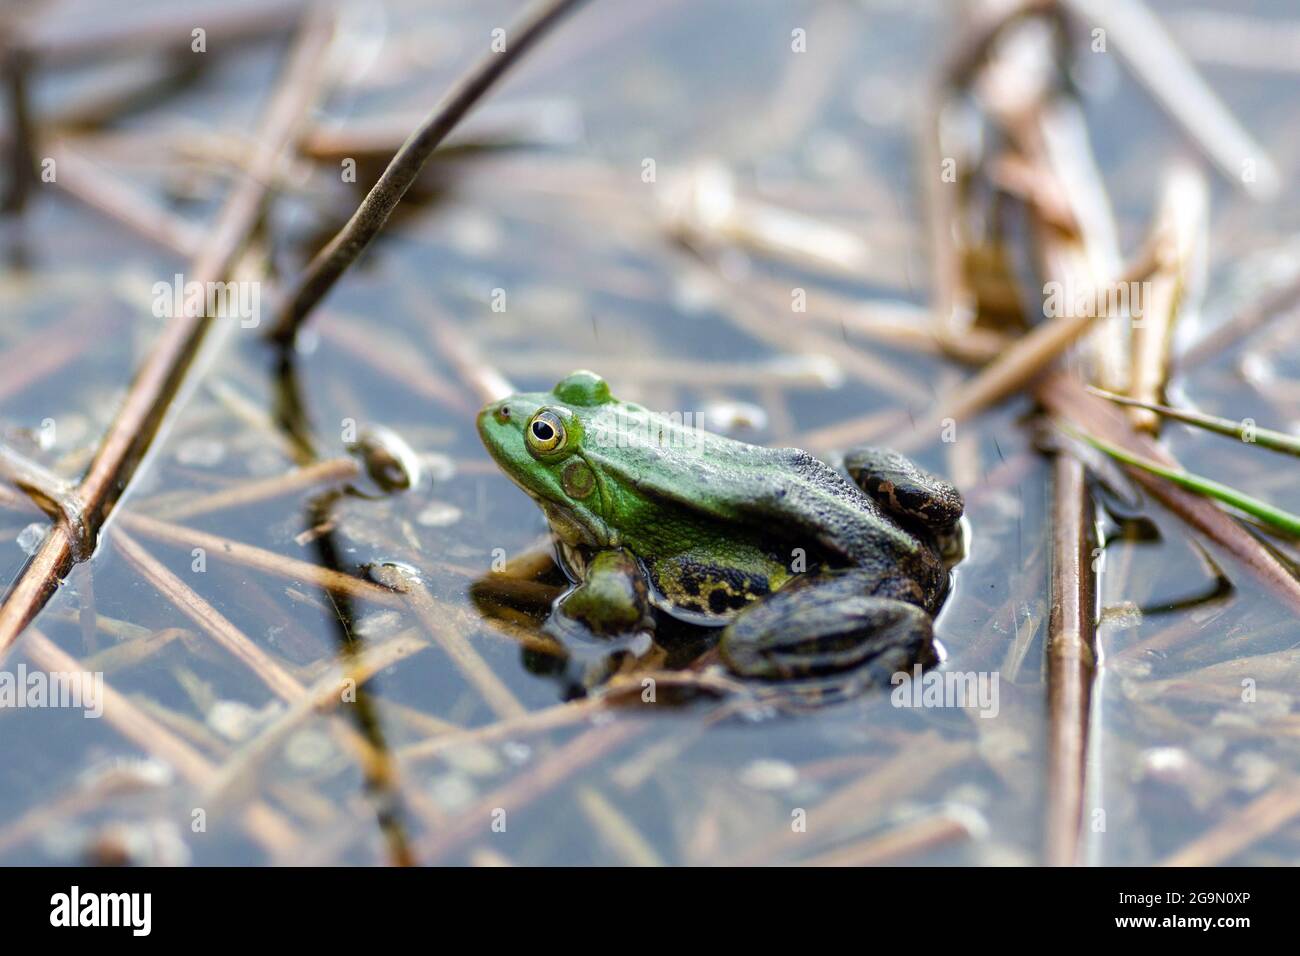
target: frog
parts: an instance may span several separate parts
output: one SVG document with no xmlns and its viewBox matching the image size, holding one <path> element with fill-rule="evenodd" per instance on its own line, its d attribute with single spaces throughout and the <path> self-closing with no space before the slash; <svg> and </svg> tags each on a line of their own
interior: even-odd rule
<svg viewBox="0 0 1300 956">
<path fill-rule="evenodd" d="M 570 584 L 553 603 L 543 630 L 568 650 L 629 648 L 633 639 L 669 625 L 717 633 L 717 657 L 730 673 L 743 681 L 774 682 L 833 679 L 851 674 L 861 687 L 885 684 L 896 673 L 936 663 L 933 621 L 949 590 L 949 556 L 965 506 L 958 488 L 889 448 L 859 447 L 843 454 L 843 471 L 798 448 L 760 446 L 706 430 L 683 415 L 665 415 L 614 397 L 603 377 L 581 369 L 563 378 L 550 392 L 523 392 L 487 403 L 477 416 L 478 435 L 497 467 L 539 506 L 549 526 L 556 561 Z"/>
</svg>

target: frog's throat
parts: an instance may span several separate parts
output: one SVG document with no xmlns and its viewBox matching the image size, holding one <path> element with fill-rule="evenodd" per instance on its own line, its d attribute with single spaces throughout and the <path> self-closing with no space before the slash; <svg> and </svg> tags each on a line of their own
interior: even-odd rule
<svg viewBox="0 0 1300 956">
<path fill-rule="evenodd" d="M 546 517 L 553 534 L 561 541 L 572 547 L 584 546 L 598 548 L 621 547 L 621 537 L 615 529 L 610 528 L 604 520 L 590 511 L 562 507 L 539 497 L 534 497 Z"/>
</svg>

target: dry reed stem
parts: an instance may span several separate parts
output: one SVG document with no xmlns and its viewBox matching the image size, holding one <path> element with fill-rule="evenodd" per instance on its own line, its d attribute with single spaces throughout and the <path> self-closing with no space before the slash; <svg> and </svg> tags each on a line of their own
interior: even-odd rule
<svg viewBox="0 0 1300 956">
<path fill-rule="evenodd" d="M 208 797 L 216 805 L 225 805 L 234 800 L 244 798 L 255 789 L 255 775 L 286 740 L 311 717 L 339 707 L 347 694 L 353 694 L 378 672 L 427 648 L 430 644 L 413 629 L 408 629 L 374 646 L 367 648 L 341 666 L 336 666 L 328 673 L 314 682 L 269 725 L 239 750 L 233 758 L 221 767 L 207 788 Z"/>
<path fill-rule="evenodd" d="M 1058 454 L 1053 462 L 1052 553 L 1049 615 L 1045 646 L 1048 706 L 1047 808 L 1044 817 L 1044 855 L 1048 865 L 1067 866 L 1082 864 L 1082 832 L 1086 786 L 1092 687 L 1096 668 L 1096 635 L 1093 598 L 1095 573 L 1090 560 L 1090 534 L 1095 515 L 1081 462 Z M 1066 290 L 1082 287 L 1102 288 L 1119 269 L 1120 252 L 1107 191 L 1096 166 L 1086 126 L 1073 104 L 1042 102 L 1032 118 L 1015 132 L 1032 166 L 1055 184 L 1076 228 L 1065 233 L 1034 210 L 1040 273 Z M 1128 383 L 1130 367 L 1127 311 L 1110 311 L 1110 303 L 1129 301 L 1122 291 L 1140 277 L 1120 276 L 1116 298 L 1094 299 L 1093 323 L 1078 350 L 1094 379 L 1121 387 Z M 1138 261 L 1144 275 L 1161 260 L 1162 246 L 1153 242 Z"/>
<path fill-rule="evenodd" d="M 1115 282 L 1121 256 L 1106 191 L 1092 157 L 1086 126 L 1074 105 L 1055 99 L 1051 37 L 1040 34 L 1006 50 L 985 75 L 982 89 L 989 110 L 1010 138 L 1021 173 L 1048 202 L 1029 205 L 1039 276 L 1063 290 L 1070 303 L 1058 317 L 1046 319 L 941 405 L 940 415 L 959 420 L 1030 383 L 1086 332 L 1094 333 L 1077 350 L 1093 376 L 1121 388 L 1128 384 L 1127 315 L 1111 311 L 1113 303 L 1127 302 L 1129 283 L 1145 276 L 1155 266 L 1156 244 Z M 1059 454 L 1053 465 L 1051 596 L 1046 647 L 1048 690 L 1048 742 L 1045 858 L 1050 865 L 1079 864 L 1095 640 L 1087 530 L 1093 518 L 1082 464 Z M 1090 308 L 1074 308 L 1075 290 L 1094 290 Z"/>
<path fill-rule="evenodd" d="M 1263 146 L 1249 134 L 1197 72 L 1143 0 L 1061 0 L 1091 28 L 1101 27 L 1134 73 L 1171 117 L 1180 124 L 1202 151 L 1217 165 L 1225 179 L 1258 200 L 1268 200 L 1278 193 L 1281 180 L 1276 166 Z"/>
<path fill-rule="evenodd" d="M 209 557 L 234 562 L 298 584 L 311 584 L 330 591 L 392 607 L 403 607 L 406 603 L 402 595 L 386 587 L 322 566 L 188 527 L 125 511 L 120 517 L 121 524 L 132 532 L 188 550 L 197 547 L 203 548 Z"/>
<path fill-rule="evenodd" d="M 1177 487 L 1163 479 L 1137 469 L 1129 469 L 1128 473 L 1167 507 L 1235 557 L 1295 613 L 1300 613 L 1300 584 L 1269 550 L 1240 523 L 1212 500 Z M 1037 392 L 1038 398 L 1052 414 L 1134 454 L 1174 468 L 1181 467 L 1164 448 L 1132 429 L 1126 417 L 1108 402 L 1093 395 L 1063 373 L 1053 373 L 1041 383 Z"/>
<path fill-rule="evenodd" d="M 210 762 L 105 682 L 102 695 L 104 719 L 140 748 L 172 767 L 195 788 L 202 790 L 216 778 L 216 770 Z M 287 862 L 301 843 L 301 837 L 287 820 L 264 803 L 255 802 L 241 812 L 241 823 L 244 829 L 275 858 Z M 84 666 L 68 655 L 35 628 L 29 628 L 23 650 L 32 661 L 49 672 L 75 673 L 84 670 Z"/>
<path fill-rule="evenodd" d="M 1051 570 L 1051 603 L 1046 648 L 1049 713 L 1045 858 L 1050 866 L 1079 864 L 1091 691 L 1096 665 L 1090 562 L 1086 528 L 1092 517 L 1083 464 L 1070 456 L 1058 455 L 1053 464 L 1053 552 Z"/>
<path fill-rule="evenodd" d="M 358 476 L 360 468 L 356 460 L 351 458 L 337 458 L 324 460 L 292 470 L 280 476 L 246 482 L 217 492 L 151 508 L 148 501 L 135 505 L 137 510 L 151 512 L 151 516 L 161 520 L 174 522 L 233 508 L 244 508 L 325 485 L 348 481 Z"/>
<path fill-rule="evenodd" d="M 82 18 L 62 16 L 50 16 L 34 20 L 21 39 L 23 48 L 39 67 L 85 66 L 101 60 L 119 56 L 136 56 L 148 51 L 191 50 L 193 28 L 202 26 L 213 49 L 236 47 L 239 41 L 252 38 L 266 38 L 290 29 L 302 19 L 308 0 L 259 0 L 253 3 L 231 3 L 226 0 L 213 0 L 197 4 L 177 4 L 168 9 L 150 11 L 144 16 Z"/>
<path fill-rule="evenodd" d="M 116 527 L 111 534 L 117 551 L 176 608 L 248 668 L 278 697 L 291 703 L 303 697 L 304 688 L 287 670 L 236 627 L 221 613 L 145 549 L 121 527 Z"/>
<path fill-rule="evenodd" d="M 1165 177 L 1153 238 L 1164 242 L 1168 253 L 1149 281 L 1141 319 L 1133 322 L 1133 361 L 1128 396 L 1147 403 L 1160 403 L 1168 376 L 1174 324 L 1178 317 L 1195 307 L 1195 298 L 1201 288 L 1208 240 L 1208 185 L 1196 167 L 1181 165 L 1173 168 Z M 1158 433 L 1162 419 L 1152 410 L 1133 407 L 1127 412 L 1137 428 L 1150 434 Z"/>
<path fill-rule="evenodd" d="M 508 720 L 524 716 L 528 711 L 510 689 L 506 686 L 462 633 L 448 623 L 445 613 L 432 598 L 422 581 L 412 576 L 406 576 L 406 595 L 412 608 L 434 641 L 441 647 L 464 677 L 479 693 L 498 718 Z"/>
<path fill-rule="evenodd" d="M 398 151 L 346 225 L 314 258 L 287 294 L 269 333 L 278 342 L 290 343 L 300 325 L 380 231 L 428 161 L 434 150 L 488 91 L 533 46 L 568 13 L 577 7 L 581 0 L 537 0 L 506 30 L 507 46 L 502 52 L 487 51 L 468 72 L 464 73 Z"/>
<path fill-rule="evenodd" d="M 55 162 L 58 173 L 55 183 L 65 193 L 166 251 L 191 261 L 203 249 L 204 233 L 201 228 L 156 202 L 153 197 L 126 182 L 84 157 L 65 140 L 56 140 L 43 145 L 44 154 Z"/>
<path fill-rule="evenodd" d="M 198 317 L 172 317 L 151 350 L 79 486 L 79 494 L 86 507 L 88 533 L 82 537 L 64 523 L 55 525 L 32 561 L 27 564 L 0 610 L 0 661 L 75 562 L 87 557 L 100 527 L 108 517 L 169 412 L 207 331 L 209 319 Z M 198 282 L 219 281 L 229 275 L 260 216 L 267 196 L 265 187 L 320 90 L 326 51 L 333 35 L 333 14 L 321 8 L 308 13 L 292 50 L 281 81 L 260 123 L 253 175 L 236 183 L 211 229 L 206 247 L 190 266 L 190 277 Z"/>
<path fill-rule="evenodd" d="M 445 733 L 401 748 L 396 754 L 402 762 L 427 760 L 462 746 L 495 743 L 511 739 L 527 737 L 590 720 L 595 715 L 604 711 L 608 705 L 602 698 L 590 697 L 530 712 L 482 726 Z"/>
</svg>

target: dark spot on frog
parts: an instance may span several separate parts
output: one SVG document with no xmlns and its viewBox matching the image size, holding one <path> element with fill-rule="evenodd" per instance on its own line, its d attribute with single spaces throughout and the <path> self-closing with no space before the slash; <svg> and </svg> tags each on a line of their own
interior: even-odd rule
<svg viewBox="0 0 1300 956">
<path fill-rule="evenodd" d="M 728 592 L 721 589 L 716 589 L 709 594 L 709 606 L 712 613 L 721 615 L 731 610 L 736 610 L 748 604 L 748 598 L 743 594 Z"/>
</svg>

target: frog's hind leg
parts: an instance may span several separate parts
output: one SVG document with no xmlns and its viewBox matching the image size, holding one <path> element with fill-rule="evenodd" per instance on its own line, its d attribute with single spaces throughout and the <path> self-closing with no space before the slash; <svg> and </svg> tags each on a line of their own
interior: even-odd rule
<svg viewBox="0 0 1300 956">
<path fill-rule="evenodd" d="M 845 455 L 844 466 L 855 483 L 893 517 L 911 522 L 940 538 L 954 535 L 965 505 L 960 492 L 949 482 L 921 469 L 899 452 L 884 448 L 862 447 L 850 451 Z"/>
<path fill-rule="evenodd" d="M 805 584 L 789 587 L 741 612 L 721 633 L 720 654 L 730 670 L 742 676 L 772 680 L 824 677 L 852 671 L 856 686 L 887 686 L 894 673 L 909 670 L 915 663 L 928 664 L 936 662 L 931 616 L 916 604 L 893 597 L 862 592 L 851 573 L 827 580 L 811 579 Z"/>
</svg>

